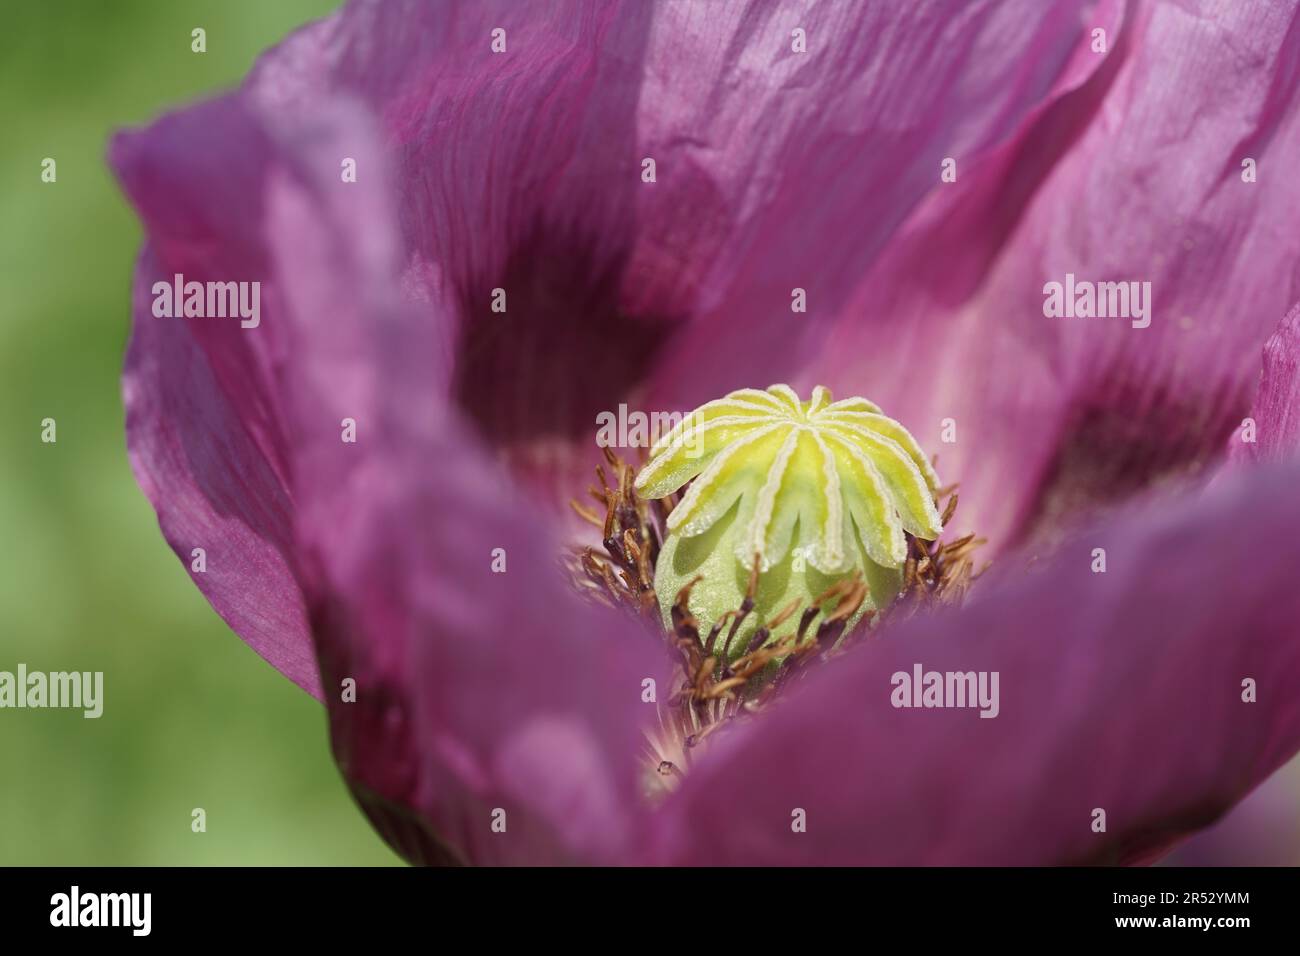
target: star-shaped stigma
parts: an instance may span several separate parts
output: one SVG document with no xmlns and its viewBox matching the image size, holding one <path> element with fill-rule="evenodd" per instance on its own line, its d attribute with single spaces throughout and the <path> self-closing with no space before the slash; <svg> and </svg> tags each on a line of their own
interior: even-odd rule
<svg viewBox="0 0 1300 956">
<path fill-rule="evenodd" d="M 836 574 L 852 568 L 855 534 L 869 560 L 888 568 L 902 567 L 908 553 L 904 531 L 924 540 L 935 540 L 943 529 L 934 496 L 940 482 L 911 433 L 868 400 L 856 397 L 834 402 L 829 390 L 818 385 L 806 403 L 787 385 L 777 384 L 764 390 L 742 389 L 697 408 L 654 444 L 648 461 L 635 480 L 636 491 L 644 498 L 662 498 L 695 479 L 667 519 L 668 531 L 686 538 L 702 534 L 739 504 L 733 546 L 736 558 L 746 568 L 766 572 L 783 560 L 793 544 L 805 561 L 824 574 Z"/>
</svg>

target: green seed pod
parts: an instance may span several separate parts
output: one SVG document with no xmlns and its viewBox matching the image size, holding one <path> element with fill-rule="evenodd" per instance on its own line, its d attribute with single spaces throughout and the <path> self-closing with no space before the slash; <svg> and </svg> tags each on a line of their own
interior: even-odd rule
<svg viewBox="0 0 1300 956">
<path fill-rule="evenodd" d="M 836 583 L 860 573 L 868 588 L 867 598 L 848 624 L 853 626 L 867 610 L 885 608 L 900 591 L 907 550 L 905 532 L 932 541 L 943 531 L 935 502 L 938 478 L 912 435 L 862 397 L 833 402 L 830 392 L 819 385 L 805 403 L 785 384 L 763 390 L 743 389 L 701 406 L 655 443 L 634 487 L 643 498 L 662 498 L 692 483 L 668 517 L 668 535 L 655 565 L 655 588 L 666 628 L 671 628 L 671 609 L 681 589 L 699 576 L 687 603 L 704 634 L 728 613 L 741 607 L 756 568 L 754 607 L 724 652 L 720 641 L 717 650 L 732 659 L 744 651 L 753 632 L 796 600 L 808 607 Z"/>
</svg>

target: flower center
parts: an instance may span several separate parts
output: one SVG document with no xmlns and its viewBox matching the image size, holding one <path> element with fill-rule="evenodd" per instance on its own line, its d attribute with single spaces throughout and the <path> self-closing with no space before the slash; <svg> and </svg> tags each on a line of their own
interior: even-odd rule
<svg viewBox="0 0 1300 956">
<path fill-rule="evenodd" d="M 981 542 L 970 535 L 942 546 L 935 543 L 957 506 L 953 489 L 941 489 L 933 467 L 906 429 L 862 397 L 836 401 L 820 386 L 806 402 L 784 384 L 762 390 L 742 389 L 698 408 L 655 442 L 639 475 L 607 450 L 613 480 L 602 466 L 592 496 L 605 506 L 605 519 L 576 503 L 574 508 L 601 529 L 605 556 L 584 548 L 575 555 L 576 579 L 591 596 L 658 618 L 681 663 L 682 684 L 659 711 L 660 726 L 647 735 L 654 788 L 670 787 L 688 763 L 693 749 L 732 718 L 759 710 L 810 664 L 834 656 L 867 633 L 888 608 L 889 616 L 934 600 L 958 601 L 974 576 L 969 552 Z"/>
</svg>

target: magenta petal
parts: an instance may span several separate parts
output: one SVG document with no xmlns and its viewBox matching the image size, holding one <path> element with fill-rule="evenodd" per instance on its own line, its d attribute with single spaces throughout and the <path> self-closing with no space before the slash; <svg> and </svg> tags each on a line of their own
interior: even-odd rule
<svg viewBox="0 0 1300 956">
<path fill-rule="evenodd" d="M 158 514 L 166 538 L 189 568 L 193 548 L 205 548 L 207 569 L 191 575 L 214 608 L 250 646 L 298 684 L 319 697 L 320 687 L 302 593 L 294 532 L 295 519 L 280 374 L 306 340 L 296 339 L 278 302 L 279 284 L 265 241 L 265 199 L 272 177 L 287 175 L 293 149 L 276 141 L 275 134 L 299 108 L 284 64 L 306 65 L 327 38 L 322 24 L 301 31 L 263 59 L 248 89 L 163 117 L 146 129 L 119 133 L 110 144 L 109 161 L 145 225 L 148 240 L 134 279 L 132 336 L 123 381 L 127 413 L 127 440 L 136 476 Z M 152 315 L 152 285 L 180 274 L 185 281 L 260 282 L 260 322 L 245 329 L 238 318 L 160 318 Z M 330 97 L 318 97 L 314 111 L 339 109 Z M 360 232 L 365 241 L 380 248 L 372 232 Z M 392 221 L 378 216 L 395 237 Z"/>
<path fill-rule="evenodd" d="M 620 614 L 589 608 L 568 589 L 559 564 L 559 542 L 487 464 L 475 442 L 446 424 L 427 432 L 418 414 L 405 426 L 397 409 L 414 407 L 412 397 L 394 374 L 395 407 L 383 421 L 371 420 L 356 450 L 325 434 L 320 447 L 301 449 L 317 470 L 300 530 L 313 568 L 313 609 L 336 757 L 370 813 L 370 794 L 425 820 L 450 859 L 473 863 L 614 861 L 637 835 L 640 722 L 649 715 L 640 695 L 645 677 L 663 682 L 664 661 L 656 640 Z M 442 860 L 427 844 L 397 847 L 418 858 Z M 506 833 L 492 830 L 496 811 L 505 812 Z M 356 702 L 343 699 L 347 678 L 355 680 Z M 353 465 L 342 459 L 360 453 L 367 461 Z"/>
<path fill-rule="evenodd" d="M 439 350 L 452 356 L 450 394 L 479 431 L 522 473 L 564 499 L 575 480 L 572 467 L 590 447 L 596 413 L 645 397 L 657 407 L 703 402 L 735 385 L 764 385 L 781 370 L 796 370 L 900 224 L 935 183 L 944 156 L 968 157 L 1002 140 L 1048 95 L 1095 69 L 1078 3 L 1031 0 L 978 4 L 941 0 L 892 7 L 833 3 L 551 3 L 352 4 L 306 40 L 310 55 L 282 54 L 250 84 L 284 98 L 319 86 L 361 97 L 394 145 L 409 287 L 439 304 Z M 814 309 L 791 326 L 791 287 L 808 287 Z M 496 287 L 509 293 L 508 322 L 490 308 Z M 1096 15 L 1110 24 L 1119 5 L 1108 1 Z M 505 31 L 505 52 L 490 50 L 496 28 Z M 655 181 L 643 182 L 645 160 L 656 162 Z"/>
<path fill-rule="evenodd" d="M 215 609 L 247 643 L 300 686 L 319 695 L 314 654 L 298 584 L 284 434 L 273 370 L 282 355 L 284 331 L 275 317 L 274 286 L 259 233 L 264 173 L 270 163 L 270 148 L 253 118 L 236 98 L 226 98 L 163 119 L 146 131 L 118 134 L 110 147 L 110 161 L 145 222 L 149 241 L 137 267 L 132 304 L 133 330 L 123 381 L 127 418 L 127 440 L 135 475 L 158 513 L 163 532 Z M 258 327 L 242 328 L 240 318 L 158 318 L 152 312 L 154 282 L 171 282 L 177 273 L 187 281 L 260 281 L 265 285 Z M 193 571 L 194 548 L 205 548 L 206 571 Z"/>
<path fill-rule="evenodd" d="M 987 592 L 958 613 L 914 620 L 829 667 L 768 716 L 741 729 L 695 769 L 657 823 L 661 862 L 873 864 L 1048 864 L 1146 860 L 1178 836 L 1211 823 L 1300 748 L 1300 593 L 1290 580 L 1300 561 L 1300 468 L 1240 472 L 1202 497 L 1130 513 L 1066 545 L 1051 562 Z M 891 706 L 892 676 L 919 663 L 928 671 L 999 671 L 1000 714 L 983 720 L 975 709 L 904 709 Z M 806 810 L 807 833 L 792 833 L 792 811 Z M 1106 548 L 1107 571 L 1092 573 L 1096 547 Z M 1243 680 L 1257 682 L 1258 702 L 1243 702 Z M 1091 829 L 1097 807 L 1106 812 L 1106 833 Z M 1269 561 L 1259 561 L 1261 542 L 1267 542 Z"/>
<path fill-rule="evenodd" d="M 510 485 L 439 394 L 438 323 L 398 298 L 400 259 L 364 234 L 381 226 L 386 213 L 383 161 L 365 153 L 371 186 L 340 188 L 324 158 L 337 155 L 343 140 L 366 144 L 359 115 L 298 117 L 312 133 L 294 135 L 293 176 L 275 177 L 269 196 L 271 241 L 287 311 L 303 345 L 290 372 L 298 533 L 337 760 L 371 818 L 396 847 L 416 861 L 478 863 L 616 860 L 637 837 L 641 726 L 652 706 L 641 701 L 643 679 L 663 680 L 665 660 L 657 640 L 623 615 L 593 608 L 573 594 L 560 562 L 565 547 L 539 510 Z M 342 420 L 356 421 L 356 443 L 339 440 Z M 329 324 L 309 322 L 323 312 Z"/>
<path fill-rule="evenodd" d="M 1300 48 L 1295 6 L 1128 4 L 1123 24 L 1108 31 L 1108 52 L 1084 84 L 1053 101 L 1000 150 L 967 165 L 902 231 L 864 284 L 820 362 L 811 367 L 840 392 L 862 391 L 900 417 L 925 446 L 939 451 L 943 479 L 962 483 L 959 530 L 979 530 L 1001 548 L 1015 540 L 1055 533 L 1063 517 L 1121 498 L 1169 476 L 1202 468 L 1222 454 L 1224 440 L 1245 414 L 1262 343 L 1293 300 L 1293 270 L 1300 253 L 1300 187 L 1288 167 L 1300 144 L 1294 71 Z M 1149 328 L 1133 328 L 1130 319 L 1046 317 L 1044 284 L 1065 281 L 1068 273 L 1083 281 L 1150 281 L 1153 303 Z M 1243 181 L 1243 160 L 1255 160 L 1257 181 Z M 955 422 L 956 442 L 942 443 L 945 419 Z"/>
<path fill-rule="evenodd" d="M 862 330 L 843 363 L 897 362 L 873 340 L 904 322 L 882 303 L 859 300 L 863 280 L 927 196 L 938 190 L 962 190 L 977 158 L 1015 134 L 1042 105 L 1084 82 L 1105 60 L 1087 52 L 1089 28 L 1118 24 L 1120 4 L 1106 1 L 1082 15 L 1079 3 L 1008 2 L 1001 3 L 818 4 L 810 10 L 753 3 L 730 42 L 715 40 L 714 11 L 735 9 L 724 5 L 688 5 L 664 16 L 672 42 L 659 52 L 645 104 L 648 154 L 675 157 L 643 208 L 653 218 L 658 198 L 703 182 L 712 186 L 708 203 L 693 195 L 679 205 L 724 219 L 726 244 L 708 275 L 697 318 L 656 372 L 654 397 L 667 405 L 694 406 L 734 388 L 797 380 L 804 388 L 823 383 L 830 364 L 818 358 L 837 322 Z M 889 376 L 840 378 L 845 394 L 879 396 Z M 790 27 L 807 27 L 809 53 L 790 53 Z M 929 376 L 924 365 L 897 372 L 915 386 Z M 956 161 L 959 183 L 942 185 L 943 163 Z M 805 290 L 807 313 L 791 313 L 792 291 Z M 929 423 L 907 423 L 927 436 Z"/>
<path fill-rule="evenodd" d="M 331 58 L 320 83 L 357 96 L 377 118 L 396 167 L 392 182 L 402 216 L 403 284 L 410 296 L 428 302 L 441 364 L 438 384 L 485 439 L 521 474 L 561 504 L 590 473 L 581 456 L 592 451 L 596 415 L 629 397 L 690 300 L 676 257 L 642 282 L 636 303 L 626 278 L 635 269 L 641 152 L 636 145 L 637 106 L 655 7 L 647 3 L 433 3 L 351 4 L 329 23 Z M 495 288 L 506 292 L 505 313 L 493 311 Z M 505 52 L 493 53 L 494 30 L 504 31 Z M 254 78 L 259 89 L 279 71 Z M 307 72 L 323 64 L 307 58 Z"/>
<path fill-rule="evenodd" d="M 295 579 L 290 498 L 271 459 L 242 418 L 240 400 L 221 387 L 189 320 L 156 319 L 150 314 L 152 281 L 163 274 L 149 248 L 144 251 L 138 266 L 133 299 L 134 327 L 122 380 L 129 455 L 138 482 L 157 512 L 164 536 L 190 572 L 193 581 L 227 623 L 260 655 L 307 691 L 319 696 L 319 681 L 302 598 Z M 195 549 L 203 549 L 201 573 L 197 569 Z"/>
</svg>

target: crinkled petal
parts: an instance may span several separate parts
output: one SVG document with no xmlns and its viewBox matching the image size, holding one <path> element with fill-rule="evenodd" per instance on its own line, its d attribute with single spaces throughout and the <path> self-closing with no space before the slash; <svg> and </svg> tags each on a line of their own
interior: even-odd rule
<svg viewBox="0 0 1300 956">
<path fill-rule="evenodd" d="M 618 407 L 641 379 L 685 306 L 679 276 L 660 269 L 657 300 L 629 304 L 626 279 L 638 234 L 636 202 L 643 187 L 635 119 L 655 5 L 635 3 L 353 2 L 322 28 L 330 56 L 280 55 L 259 69 L 251 85 L 261 102 L 310 103 L 321 87 L 357 95 L 378 118 L 393 160 L 405 255 L 401 282 L 409 297 L 429 303 L 443 392 L 517 474 L 560 504 L 587 480 L 598 413 Z M 494 54 L 494 32 L 499 31 L 505 50 Z"/>
<path fill-rule="evenodd" d="M 1019 865 L 1148 860 L 1179 836 L 1211 823 L 1300 748 L 1300 595 L 1290 578 L 1300 562 L 1300 467 L 1240 471 L 1203 496 L 1131 511 L 1065 545 L 1051 561 L 1005 579 L 958 612 L 911 620 L 827 667 L 762 719 L 740 728 L 694 768 L 655 824 L 656 860 L 677 863 L 960 864 Z M 924 671 L 998 673 L 998 716 L 981 719 L 978 708 L 895 708 L 894 674 Z M 1105 548 L 1106 571 L 1095 574 L 1096 548 Z M 806 815 L 806 832 L 792 831 L 793 813 Z M 1105 832 L 1094 830 L 1098 809 L 1105 812 Z M 1254 702 L 1245 701 L 1247 680 L 1254 681 Z M 1267 542 L 1268 561 L 1259 561 L 1261 542 Z"/>
<path fill-rule="evenodd" d="M 262 99 L 306 103 L 319 88 L 353 92 L 380 118 L 398 159 L 408 288 L 443 306 L 439 342 L 455 404 L 518 473 L 562 501 L 588 469 L 597 415 L 627 401 L 633 410 L 697 405 L 740 385 L 766 385 L 810 350 L 802 335 L 836 314 L 894 231 L 937 180 L 941 159 L 985 149 L 1014 132 L 1021 117 L 1064 81 L 1095 66 L 1080 56 L 1083 3 L 930 1 L 889 8 L 833 2 L 651 3 L 419 3 L 355 2 L 318 30 L 326 40 L 299 35 L 306 52 L 284 52 L 261 65 L 252 85 Z M 792 287 L 807 287 L 814 300 L 810 316 L 790 315 Z M 493 31 L 504 30 L 504 52 L 492 53 Z"/>
<path fill-rule="evenodd" d="M 697 318 L 655 373 L 655 400 L 688 407 L 737 387 L 799 378 L 804 391 L 821 382 L 821 350 L 837 320 L 860 328 L 869 340 L 877 326 L 900 320 L 855 298 L 863 279 L 925 197 L 940 188 L 945 160 L 954 159 L 964 184 L 968 162 L 1011 137 L 1041 104 L 1082 83 L 1102 62 L 1087 52 L 1088 27 L 1116 21 L 1119 3 L 937 2 L 897 4 L 753 4 L 726 29 L 735 7 L 682 3 L 656 25 L 674 41 L 655 50 L 660 67 L 651 71 L 653 97 L 643 96 L 643 128 L 679 158 L 658 188 L 679 191 L 683 177 L 712 184 L 719 215 L 727 221 L 725 248 L 709 271 Z M 880 389 L 872 378 L 859 375 L 837 394 L 876 397 Z M 865 352 L 887 362 L 878 343 L 858 343 L 849 360 L 866 360 Z M 791 54 L 790 31 L 806 26 L 808 53 Z M 796 288 L 806 293 L 806 312 L 791 309 Z M 919 387 L 928 379 L 922 370 L 908 368 L 908 377 Z M 692 194 L 682 208 L 712 210 Z M 674 64 L 690 62 L 686 78 Z"/>
<path fill-rule="evenodd" d="M 960 167 L 958 181 L 939 188 L 864 281 L 839 330 L 808 375 L 844 394 L 861 391 L 902 421 L 939 458 L 945 479 L 961 482 L 962 498 L 953 533 L 976 529 L 1001 547 L 1019 540 L 1053 537 L 1070 516 L 1205 464 L 1221 454 L 1224 441 L 1245 415 L 1263 341 L 1295 298 L 1295 264 L 1300 253 L 1300 186 L 1288 170 L 1300 143 L 1300 87 L 1295 83 L 1300 27 L 1294 2 L 1261 5 L 1188 2 L 1130 4 L 1085 83 L 1052 101 L 999 150 Z M 1131 304 L 1129 318 L 1048 317 L 1045 284 L 1080 282 L 1150 282 L 1149 327 Z M 1256 181 L 1246 181 L 1245 159 L 1255 162 Z"/>
</svg>

